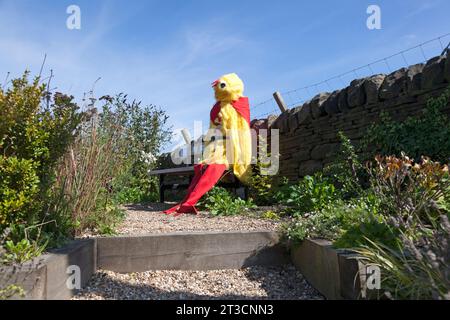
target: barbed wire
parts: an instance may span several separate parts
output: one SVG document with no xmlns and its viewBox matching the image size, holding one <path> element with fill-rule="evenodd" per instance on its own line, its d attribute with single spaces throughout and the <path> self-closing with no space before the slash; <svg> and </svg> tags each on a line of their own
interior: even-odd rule
<svg viewBox="0 0 450 320">
<path fill-rule="evenodd" d="M 415 63 L 426 62 L 430 57 L 440 54 L 440 52 L 427 56 L 424 46 L 434 43 L 438 43 L 443 55 L 450 45 L 450 32 L 429 40 L 428 40 L 417 45 L 390 55 L 359 67 L 350 70 L 329 78 L 325 80 L 298 88 L 280 92 L 286 101 L 287 107 L 290 108 L 302 104 L 310 99 L 315 95 L 321 92 L 331 91 L 348 86 L 343 78 L 353 74 L 355 80 L 363 77 L 376 74 L 376 66 L 381 64 L 388 73 L 392 73 L 398 67 L 393 67 L 394 63 L 393 59 L 398 57 L 402 60 L 400 66 L 406 67 Z M 262 102 L 252 105 L 252 109 L 264 109 L 264 113 L 260 113 L 253 118 L 265 117 L 270 114 L 277 114 L 281 111 L 276 107 L 273 109 L 274 99 L 270 98 Z M 408 60 L 406 55 L 416 50 L 419 50 L 418 57 Z M 447 41 L 442 41 L 448 37 L 448 44 L 445 48 L 444 45 Z M 332 85 L 333 82 L 338 82 L 339 85 Z"/>
</svg>

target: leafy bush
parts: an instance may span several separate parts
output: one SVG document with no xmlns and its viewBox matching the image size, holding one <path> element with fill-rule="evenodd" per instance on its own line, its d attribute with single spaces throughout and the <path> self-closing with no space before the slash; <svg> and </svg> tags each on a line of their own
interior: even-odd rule
<svg viewBox="0 0 450 320">
<path fill-rule="evenodd" d="M 3 255 L 1 263 L 6 264 L 18 263 L 22 263 L 37 257 L 42 254 L 45 249 L 47 244 L 45 243 L 41 245 L 36 242 L 31 242 L 27 239 L 23 239 L 16 243 L 10 240 L 6 241 L 5 246 L 5 252 Z"/>
<path fill-rule="evenodd" d="M 343 200 L 337 200 L 326 205 L 319 210 L 308 214 L 295 216 L 289 224 L 285 226 L 285 230 L 289 239 L 295 242 L 300 242 L 307 238 L 321 238 L 331 240 L 336 240 L 354 226 L 364 223 L 368 223 L 377 220 L 376 205 L 372 204 L 370 198 L 365 199 L 355 199 L 351 201 L 344 202 Z"/>
<path fill-rule="evenodd" d="M 341 145 L 338 151 L 334 156 L 334 161 L 324 168 L 324 175 L 330 178 L 333 183 L 339 190 L 342 197 L 346 199 L 357 197 L 363 192 L 363 185 L 366 178 L 366 171 L 359 158 L 354 147 L 349 138 L 345 136 L 343 132 L 338 132 L 338 137 L 341 141 Z"/>
<path fill-rule="evenodd" d="M 230 194 L 226 189 L 219 187 L 213 187 L 199 202 L 199 207 L 205 208 L 207 210 L 213 215 L 222 215 L 227 216 L 232 215 L 243 214 L 255 205 L 250 201 L 246 201 L 240 198 L 238 198 Z"/>
<path fill-rule="evenodd" d="M 427 102 L 426 108 L 420 117 L 412 116 L 401 122 L 395 121 L 384 111 L 381 115 L 381 121 L 370 128 L 364 138 L 362 145 L 362 150 L 366 152 L 368 159 L 373 159 L 375 154 L 401 156 L 402 151 L 417 161 L 422 156 L 426 156 L 436 161 L 443 163 L 448 163 L 450 155 L 450 121 L 449 117 L 441 110 L 449 105 L 450 93 L 450 87 L 437 98 L 430 98 Z"/>
<path fill-rule="evenodd" d="M 48 204 L 51 197 L 50 191 L 55 177 L 54 169 L 60 159 L 76 136 L 76 129 L 80 122 L 83 115 L 79 113 L 77 105 L 72 102 L 73 98 L 59 93 L 53 95 L 47 91 L 46 86 L 39 83 L 40 79 L 36 78 L 30 83 L 28 79 L 30 73 L 26 72 L 21 78 L 13 80 L 11 86 L 7 89 L 0 88 L 0 233 L 8 227 L 16 231 L 22 230 L 21 225 L 30 226 L 54 219 L 48 211 Z M 55 230 L 55 224 L 48 224 L 45 231 L 49 234 Z M 11 233 L 10 237 L 22 239 L 25 235 Z"/>
<path fill-rule="evenodd" d="M 1 198 L 0 207 L 0 231 L 12 224 L 18 224 L 27 218 L 26 213 L 33 211 L 33 200 L 37 197 L 39 190 L 39 179 L 36 168 L 38 164 L 30 159 L 20 159 L 16 157 L 8 157 L 0 156 L 0 194 Z"/>
<path fill-rule="evenodd" d="M 276 196 L 279 202 L 289 207 L 288 212 L 295 216 L 298 216 L 303 214 L 317 211 L 325 207 L 335 200 L 339 199 L 339 194 L 335 187 L 331 182 L 329 178 L 325 177 L 320 173 L 317 173 L 313 176 L 306 176 L 295 185 L 286 185 L 285 187 L 281 187 Z"/>
<path fill-rule="evenodd" d="M 159 188 L 156 176 L 149 176 L 148 172 L 156 167 L 156 155 L 159 154 L 161 147 L 171 139 L 171 129 L 166 126 L 168 118 L 164 111 L 153 105 L 143 106 L 141 103 L 134 100 L 129 102 L 126 95 L 120 94 L 112 98 L 108 96 L 100 98 L 104 102 L 100 116 L 100 127 L 114 132 L 115 128 L 122 128 L 121 134 L 118 138 L 117 144 L 122 143 L 125 147 L 120 149 L 125 158 L 122 173 L 116 177 L 112 182 L 116 201 L 120 203 L 130 203 L 155 201 L 158 197 Z"/>
<path fill-rule="evenodd" d="M 273 177 L 268 175 L 261 175 L 258 165 L 252 170 L 252 174 L 249 180 L 249 189 L 251 197 L 255 204 L 261 206 L 269 205 L 273 203 L 275 195 Z"/>
</svg>

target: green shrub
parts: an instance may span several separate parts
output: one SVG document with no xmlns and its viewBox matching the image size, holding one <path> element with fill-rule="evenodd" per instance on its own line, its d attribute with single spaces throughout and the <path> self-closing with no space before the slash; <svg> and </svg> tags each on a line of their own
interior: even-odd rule
<svg viewBox="0 0 450 320">
<path fill-rule="evenodd" d="M 257 165 L 252 171 L 252 175 L 249 180 L 249 190 L 250 196 L 256 205 L 263 206 L 269 205 L 273 203 L 275 196 L 273 176 L 265 175 L 260 174 L 260 171 Z"/>
<path fill-rule="evenodd" d="M 370 128 L 364 137 L 361 150 L 367 153 L 367 159 L 372 159 L 377 154 L 401 157 L 402 151 L 417 161 L 422 156 L 427 156 L 434 160 L 443 163 L 448 163 L 450 156 L 450 118 L 441 110 L 449 105 L 450 91 L 449 87 L 441 96 L 434 98 L 430 98 L 422 115 L 409 117 L 404 121 L 394 121 L 385 111 L 381 115 L 381 121 Z"/>
<path fill-rule="evenodd" d="M 333 201 L 339 199 L 339 194 L 335 187 L 328 177 L 324 177 L 321 173 L 317 173 L 313 176 L 306 176 L 301 180 L 297 184 L 283 187 L 281 187 L 276 196 L 279 202 L 289 207 L 288 212 L 295 216 L 317 211 L 323 208 Z"/>
<path fill-rule="evenodd" d="M 349 201 L 338 200 L 329 203 L 317 211 L 307 214 L 295 216 L 291 222 L 284 227 L 288 238 L 296 242 L 300 242 L 307 238 L 321 238 L 329 240 L 335 240 L 357 225 L 377 219 L 378 215 L 376 210 L 376 206 L 369 197 L 365 199 L 356 199 Z"/>
<path fill-rule="evenodd" d="M 338 132 L 338 137 L 341 143 L 339 150 L 334 156 L 334 161 L 326 166 L 324 169 L 324 175 L 330 178 L 333 183 L 339 190 L 342 197 L 346 199 L 357 197 L 363 192 L 363 185 L 366 178 L 366 171 L 359 158 L 354 147 L 349 138 L 347 138 L 343 132 Z"/>
<path fill-rule="evenodd" d="M 252 173 L 248 185 L 250 197 L 255 204 L 259 206 L 265 206 L 270 205 L 276 202 L 277 184 L 280 183 L 279 178 L 272 173 L 271 170 L 272 162 L 264 163 L 259 158 L 255 160 L 256 164 L 252 166 Z M 259 156 L 268 159 L 272 158 L 270 153 L 265 150 L 266 146 L 266 139 L 260 135 L 258 138 L 258 152 Z"/>
<path fill-rule="evenodd" d="M 42 254 L 46 247 L 47 243 L 40 244 L 36 241 L 31 242 L 27 239 L 23 239 L 16 243 L 10 240 L 6 241 L 4 247 L 6 252 L 2 255 L 2 259 L 1 263 L 6 264 L 22 263 L 37 257 Z"/>
<path fill-rule="evenodd" d="M 149 171 L 155 168 L 156 164 L 156 156 L 159 154 L 161 147 L 171 139 L 171 128 L 167 127 L 167 123 L 168 117 L 164 111 L 153 105 L 143 106 L 140 102 L 134 101 L 128 101 L 126 95 L 120 94 L 112 98 L 110 97 L 104 97 L 100 100 L 104 102 L 100 116 L 100 122 L 99 126 L 107 132 L 113 130 L 118 127 L 123 129 L 118 139 L 117 144 L 122 143 L 126 148 L 120 147 L 120 152 L 123 153 L 125 160 L 122 167 L 122 172 L 113 179 L 111 186 L 114 191 L 116 201 L 120 203 L 137 203 L 154 201 L 159 198 L 159 185 L 157 177 L 148 175 Z"/>
<path fill-rule="evenodd" d="M 48 212 L 48 204 L 51 197 L 51 187 L 55 178 L 54 168 L 76 136 L 76 129 L 82 119 L 82 114 L 78 112 L 78 106 L 72 102 L 72 98 L 59 93 L 53 95 L 48 92 L 45 85 L 41 85 L 38 78 L 31 82 L 27 81 L 30 73 L 26 72 L 21 78 L 13 80 L 11 86 L 5 90 L 0 87 L 0 232 L 13 225 L 21 225 L 30 226 L 54 219 Z M 55 225 L 48 224 L 44 231 L 50 235 L 55 229 Z M 23 238 L 24 234 L 12 234 L 10 237 Z M 11 228 L 15 230 L 23 230 L 19 228 Z"/>
<path fill-rule="evenodd" d="M 12 224 L 22 223 L 27 217 L 27 212 L 33 212 L 33 202 L 38 194 L 39 190 L 39 178 L 36 171 L 37 163 L 30 159 L 18 159 L 16 156 L 6 157 L 0 154 L 0 231 Z"/>
<path fill-rule="evenodd" d="M 216 186 L 207 193 L 199 202 L 198 206 L 207 210 L 213 215 L 223 215 L 225 216 L 241 214 L 248 212 L 249 209 L 255 207 L 251 200 L 248 201 L 238 198 L 230 194 L 226 189 Z"/>
</svg>

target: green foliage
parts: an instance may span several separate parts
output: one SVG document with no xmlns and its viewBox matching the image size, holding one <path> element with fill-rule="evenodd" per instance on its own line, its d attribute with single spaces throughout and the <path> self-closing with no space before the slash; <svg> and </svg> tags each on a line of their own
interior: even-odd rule
<svg viewBox="0 0 450 320">
<path fill-rule="evenodd" d="M 401 122 L 395 121 L 384 111 L 381 115 L 381 121 L 370 128 L 363 140 L 362 146 L 362 150 L 372 150 L 367 155 L 368 159 L 372 159 L 375 154 L 400 156 L 402 152 L 417 160 L 422 156 L 427 156 L 434 160 L 444 163 L 448 163 L 450 156 L 450 118 L 441 110 L 449 104 L 450 92 L 449 87 L 440 97 L 428 99 L 426 108 L 420 117 L 412 116 Z"/>
<path fill-rule="evenodd" d="M 360 247 L 368 244 L 367 239 L 369 239 L 383 243 L 393 248 L 399 248 L 400 244 L 398 230 L 387 224 L 381 219 L 376 219 L 372 218 L 358 223 L 347 225 L 347 229 L 332 243 L 335 247 L 348 249 Z"/>
<path fill-rule="evenodd" d="M 401 248 L 391 246 L 379 239 L 366 238 L 366 244 L 354 250 L 362 257 L 365 263 L 378 265 L 381 269 L 381 287 L 386 297 L 392 299 L 404 299 L 421 300 L 425 299 L 444 300 L 450 299 L 450 279 L 449 275 L 450 263 L 450 249 L 449 245 L 450 233 L 450 225 L 447 216 L 441 215 L 440 222 L 431 229 L 423 225 L 416 226 L 416 231 L 419 236 L 412 239 L 402 231 L 398 238 L 401 242 Z"/>
<path fill-rule="evenodd" d="M 25 291 L 20 286 L 13 284 L 2 287 L 0 287 L 0 300 L 7 300 L 15 296 L 22 297 L 22 298 L 25 297 Z"/>
<path fill-rule="evenodd" d="M 255 204 L 261 206 L 269 205 L 273 203 L 275 194 L 274 189 L 274 184 L 273 177 L 268 175 L 264 175 L 260 174 L 260 169 L 259 171 L 257 167 L 252 170 L 252 175 L 249 181 L 249 189 L 251 197 Z"/>
<path fill-rule="evenodd" d="M 339 190 L 342 197 L 347 199 L 356 197 L 363 192 L 363 186 L 362 186 L 365 176 L 364 166 L 362 165 L 358 155 L 356 153 L 355 148 L 352 144 L 349 138 L 346 137 L 343 132 L 339 132 L 338 136 L 341 142 L 340 150 L 335 154 L 335 158 L 332 163 L 325 167 L 324 171 L 324 175 L 330 177 L 332 182 Z"/>
<path fill-rule="evenodd" d="M 152 200 L 158 198 L 157 178 L 147 176 L 147 172 L 154 167 L 154 155 L 158 154 L 161 147 L 170 137 L 170 131 L 165 126 L 167 118 L 164 112 L 153 106 L 141 106 L 137 101 L 129 102 L 124 94 L 114 97 L 102 96 L 102 113 L 98 113 L 95 107 L 96 99 L 90 97 L 86 112 L 80 112 L 72 97 L 59 93 L 51 94 L 38 77 L 31 82 L 27 71 L 22 78 L 13 80 L 10 87 L 0 89 L 0 233 L 8 228 L 8 242 L 1 243 L 9 248 L 8 258 L 22 260 L 32 256 L 32 248 L 37 249 L 47 244 L 54 246 L 63 243 L 68 237 L 80 235 L 85 229 L 106 234 L 112 234 L 116 225 L 123 217 L 123 211 L 119 207 L 120 203 Z"/>
<path fill-rule="evenodd" d="M 256 160 L 256 164 L 252 166 L 252 173 L 250 178 L 248 182 L 250 197 L 256 205 L 261 206 L 265 206 L 273 204 L 276 200 L 277 187 L 278 181 L 278 177 L 273 175 L 271 167 L 272 163 L 271 162 L 265 163 L 261 162 L 259 158 L 253 160 Z M 259 148 L 263 148 L 259 152 L 259 156 L 269 159 L 272 156 L 266 152 L 264 148 L 266 142 L 264 138 L 260 136 L 259 138 Z"/>
<path fill-rule="evenodd" d="M 13 80 L 11 86 L 5 90 L 0 87 L 0 232 L 13 224 L 32 225 L 53 219 L 48 210 L 51 187 L 55 178 L 54 168 L 76 136 L 76 129 L 80 122 L 83 115 L 79 113 L 77 105 L 72 102 L 72 98 L 59 93 L 53 95 L 48 92 L 45 85 L 41 85 L 38 78 L 29 83 L 27 71 L 21 78 Z M 24 235 L 13 234 L 10 236 L 23 237 Z M 50 233 L 55 229 L 45 231 Z"/>
<path fill-rule="evenodd" d="M 0 156 L 0 231 L 11 224 L 15 224 L 20 223 L 27 218 L 26 212 L 32 212 L 33 206 L 33 202 L 39 191 L 39 179 L 36 170 L 36 164 L 33 160 L 27 159 L 20 159 L 14 156 L 10 157 Z"/>
<path fill-rule="evenodd" d="M 274 220 L 280 220 L 280 215 L 275 212 L 271 210 L 267 210 L 269 211 L 265 211 L 261 216 L 263 219 Z"/>
<path fill-rule="evenodd" d="M 330 240 L 336 240 L 354 226 L 376 219 L 377 215 L 376 210 L 376 206 L 368 196 L 366 199 L 356 199 L 349 202 L 345 202 L 341 200 L 337 200 L 329 203 L 325 206 L 318 210 L 309 214 L 295 216 L 290 224 L 285 227 L 287 237 L 295 242 L 299 242 L 307 238 L 322 238 Z"/>
<path fill-rule="evenodd" d="M 42 254 L 45 249 L 47 244 L 40 245 L 35 241 L 31 242 L 27 239 L 23 239 L 16 243 L 10 240 L 6 241 L 4 247 L 6 251 L 2 256 L 2 260 L 1 263 L 8 264 L 18 263 L 22 263 L 37 257 Z"/>
<path fill-rule="evenodd" d="M 149 171 L 155 168 L 156 164 L 156 155 L 159 154 L 161 147 L 171 139 L 171 131 L 166 125 L 168 118 L 164 111 L 153 105 L 143 106 L 140 102 L 134 101 L 128 101 L 126 95 L 120 94 L 113 98 L 109 97 L 104 97 L 100 100 L 104 101 L 100 118 L 100 128 L 104 128 L 106 132 L 118 127 L 122 128 L 122 132 L 117 143 L 122 143 L 125 147 L 119 151 L 123 153 L 125 160 L 122 167 L 122 172 L 113 179 L 112 186 L 116 195 L 115 200 L 120 203 L 137 203 L 155 201 L 158 197 L 158 181 L 156 177 L 147 175 Z"/>
<path fill-rule="evenodd" d="M 123 203 L 141 202 L 156 199 L 158 195 L 157 181 L 153 177 L 149 177 L 148 173 L 155 165 L 152 155 L 158 153 L 160 148 L 167 140 L 170 134 L 164 126 L 167 118 L 163 112 L 153 106 L 144 107 L 137 102 L 128 102 L 125 95 L 119 95 L 114 98 L 104 96 L 100 99 L 103 103 L 101 114 L 92 106 L 88 113 L 90 115 L 82 125 L 78 136 L 58 169 L 58 177 L 54 193 L 63 195 L 62 199 L 58 198 L 53 209 L 72 223 L 70 228 L 76 236 L 86 230 L 96 233 L 113 234 L 115 226 L 123 219 L 123 211 L 118 206 Z"/>
<path fill-rule="evenodd" d="M 280 189 L 277 194 L 277 198 L 279 202 L 289 207 L 289 212 L 295 216 L 301 215 L 305 213 L 314 212 L 323 208 L 333 201 L 339 199 L 339 195 L 335 187 L 328 178 L 323 176 L 320 172 L 312 176 L 306 176 L 295 185 L 286 186 L 281 188 Z"/>
<path fill-rule="evenodd" d="M 87 224 L 91 226 L 97 233 L 104 235 L 117 235 L 116 228 L 120 222 L 121 223 L 125 217 L 125 211 L 115 205 L 109 205 L 103 210 L 94 211 L 87 219 L 88 220 Z"/>
<path fill-rule="evenodd" d="M 213 187 L 199 202 L 198 206 L 207 209 L 212 215 L 218 216 L 219 215 L 227 216 L 241 214 L 248 212 L 249 209 L 255 207 L 251 200 L 246 201 L 240 198 L 238 198 L 229 193 L 226 189 L 219 187 Z"/>
</svg>

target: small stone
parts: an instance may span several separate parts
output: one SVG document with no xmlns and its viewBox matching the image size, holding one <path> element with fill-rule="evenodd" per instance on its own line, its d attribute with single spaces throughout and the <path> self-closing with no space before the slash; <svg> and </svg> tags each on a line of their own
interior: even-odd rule
<svg viewBox="0 0 450 320">
<path fill-rule="evenodd" d="M 289 264 L 284 266 L 270 267 L 257 266 L 240 269 L 197 271 L 183 271 L 169 270 L 149 271 L 132 274 L 121 274 L 109 271 L 99 270 L 90 281 L 88 285 L 71 299 L 76 300 L 175 300 L 184 299 L 188 300 L 209 299 L 272 299 L 295 300 L 318 300 L 324 299 L 319 293 L 306 282 L 304 278 L 294 266 Z M 132 282 L 132 276 L 136 281 Z"/>
</svg>

